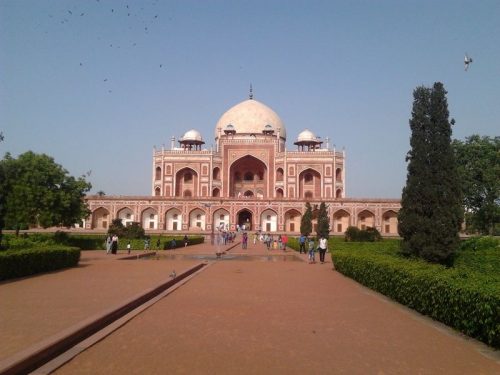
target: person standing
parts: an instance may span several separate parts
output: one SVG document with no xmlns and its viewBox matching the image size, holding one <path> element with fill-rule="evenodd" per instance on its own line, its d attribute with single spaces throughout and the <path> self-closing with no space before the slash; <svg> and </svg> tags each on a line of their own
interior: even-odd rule
<svg viewBox="0 0 500 375">
<path fill-rule="evenodd" d="M 106 254 L 109 254 L 111 252 L 112 242 L 112 236 L 110 235 L 108 235 L 106 241 Z"/>
<path fill-rule="evenodd" d="M 323 234 L 320 238 L 318 248 L 319 246 L 320 258 L 320 262 L 321 264 L 325 263 L 325 256 L 327 249 L 327 240 Z"/>
<path fill-rule="evenodd" d="M 283 251 L 286 251 L 286 249 L 288 241 L 288 237 L 285 233 L 282 237 L 282 245 Z"/>
<path fill-rule="evenodd" d="M 127 246 L 127 253 L 130 254 L 131 252 L 131 245 L 130 241 L 128 241 Z"/>
<path fill-rule="evenodd" d="M 306 254 L 306 248 L 305 250 L 306 240 L 307 239 L 306 236 L 304 234 L 301 234 L 300 238 L 299 236 L 299 253 L 302 254 L 302 253 Z"/>
<path fill-rule="evenodd" d="M 308 254 L 309 264 L 315 263 L 315 248 L 314 241 L 311 237 L 308 242 Z"/>
<path fill-rule="evenodd" d="M 187 235 L 185 235 L 184 238 L 184 246 L 187 247 L 189 243 L 189 240 Z"/>
<path fill-rule="evenodd" d="M 247 249 L 248 237 L 247 232 L 244 232 L 242 235 L 242 249 Z"/>
<path fill-rule="evenodd" d="M 111 250 L 112 254 L 117 254 L 118 246 L 118 237 L 115 233 L 115 235 L 113 235 L 112 240 Z"/>
</svg>

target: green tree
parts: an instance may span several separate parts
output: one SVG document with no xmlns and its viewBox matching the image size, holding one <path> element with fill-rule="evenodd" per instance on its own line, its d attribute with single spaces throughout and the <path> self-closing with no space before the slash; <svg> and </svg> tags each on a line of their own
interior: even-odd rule
<svg viewBox="0 0 500 375">
<path fill-rule="evenodd" d="M 126 232 L 126 229 L 122 222 L 122 219 L 118 218 L 116 218 L 112 220 L 112 222 L 108 228 L 108 234 L 112 235 L 116 235 L 119 237 L 127 237 L 125 236 Z"/>
<path fill-rule="evenodd" d="M 398 229 L 402 239 L 402 252 L 407 255 L 418 256 L 430 262 L 450 264 L 454 254 L 459 244 L 459 232 L 463 216 L 463 212 L 461 204 L 461 188 L 454 154 L 451 144 L 451 126 L 455 122 L 448 119 L 449 115 L 445 89 L 440 82 L 434 84 L 432 88 L 420 87 L 415 89 L 410 127 L 412 132 L 410 141 L 411 149 L 407 154 L 408 170 L 406 185 L 403 190 L 401 203 L 402 207 L 398 215 Z"/>
<path fill-rule="evenodd" d="M 482 137 L 478 135 L 472 135 L 464 141 L 456 140 L 452 143 L 457 160 L 458 168 L 461 180 L 463 193 L 463 202 L 466 212 L 466 223 L 468 229 L 491 235 L 495 234 L 495 226 L 500 224 L 500 137 Z"/>
<path fill-rule="evenodd" d="M 6 228 L 14 228 L 17 234 L 21 228 L 38 225 L 43 227 L 58 226 L 70 227 L 76 222 L 89 215 L 89 211 L 84 199 L 85 193 L 90 190 L 91 186 L 84 177 L 74 178 L 60 165 L 55 163 L 52 158 L 44 154 L 36 154 L 30 151 L 13 160 L 8 153 L 1 162 L 7 172 L 4 183 L 7 187 L 4 198 L 5 204 L 2 210 L 2 216 Z"/>
<path fill-rule="evenodd" d="M 312 208 L 309 202 L 306 202 L 305 206 L 306 210 L 304 214 L 301 219 L 301 223 L 300 230 L 301 234 L 308 236 L 312 231 Z"/>
<path fill-rule="evenodd" d="M 317 221 L 318 225 L 317 226 L 317 233 L 318 237 L 324 236 L 326 238 L 330 237 L 329 236 L 330 228 L 330 223 L 327 210 L 327 206 L 326 206 L 325 202 L 321 202 L 319 209 Z"/>
</svg>

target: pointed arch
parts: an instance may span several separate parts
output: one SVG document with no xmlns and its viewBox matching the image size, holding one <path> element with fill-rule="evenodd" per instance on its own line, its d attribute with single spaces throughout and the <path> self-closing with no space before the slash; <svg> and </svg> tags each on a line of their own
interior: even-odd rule
<svg viewBox="0 0 500 375">
<path fill-rule="evenodd" d="M 261 213 L 260 218 L 261 227 L 260 229 L 266 232 L 276 232 L 278 228 L 278 217 L 277 212 L 271 209 L 266 209 Z"/>
<path fill-rule="evenodd" d="M 100 207 L 93 211 L 92 216 L 92 228 L 95 229 L 108 229 L 108 228 L 111 223 L 111 218 L 109 210 L 103 207 Z"/>
<path fill-rule="evenodd" d="M 222 230 L 229 230 L 230 219 L 230 215 L 228 210 L 221 208 L 216 210 L 213 214 L 213 220 L 214 229 L 221 231 Z"/>
<path fill-rule="evenodd" d="M 158 226 L 158 214 L 157 210 L 151 207 L 147 207 L 149 208 L 144 209 L 141 214 L 142 219 L 141 222 L 142 226 L 145 230 L 152 229 L 159 229 Z"/>
<path fill-rule="evenodd" d="M 289 232 L 300 233 L 300 227 L 302 215 L 301 214 L 298 210 L 294 209 L 291 209 L 285 212 L 285 231 Z"/>
<path fill-rule="evenodd" d="M 198 196 L 198 173 L 194 169 L 187 167 L 181 169 L 176 173 L 175 178 L 176 187 L 175 192 L 175 196 L 179 197 L 184 196 L 187 191 L 191 192 L 191 196 Z"/>
<path fill-rule="evenodd" d="M 191 210 L 189 214 L 189 229 L 192 230 L 192 229 L 199 230 L 205 230 L 206 224 L 206 212 L 200 208 L 194 208 L 196 209 Z"/>
<path fill-rule="evenodd" d="M 135 217 L 133 211 L 133 210 L 128 207 L 123 207 L 118 211 L 117 216 L 121 220 L 123 225 L 126 226 L 132 225 L 130 224 L 135 221 Z"/>
<path fill-rule="evenodd" d="M 299 173 L 299 195 L 301 198 L 312 199 L 321 197 L 321 174 L 316 170 L 312 168 L 308 168 Z"/>
<path fill-rule="evenodd" d="M 375 215 L 372 211 L 368 209 L 365 209 L 358 213 L 357 218 L 358 228 L 361 229 L 365 229 L 369 227 L 375 228 Z"/>
<path fill-rule="evenodd" d="M 338 234 L 343 233 L 346 231 L 350 224 L 350 220 L 351 214 L 347 211 L 343 209 L 338 209 L 333 215 L 333 232 Z"/>
<path fill-rule="evenodd" d="M 385 234 L 389 234 L 393 235 L 398 234 L 398 214 L 396 211 L 392 210 L 388 210 L 383 212 L 382 217 L 383 224 L 382 225 L 382 232 Z"/>
<path fill-rule="evenodd" d="M 178 231 L 182 230 L 182 213 L 179 209 L 174 207 L 174 208 L 169 209 L 165 214 L 165 226 L 166 230 L 173 231 Z"/>
<path fill-rule="evenodd" d="M 256 191 L 260 189 L 263 193 L 263 198 L 267 198 L 269 195 L 268 168 L 265 162 L 251 155 L 247 154 L 237 159 L 230 165 L 229 172 L 229 196 L 234 197 L 243 196 L 246 191 L 252 191 L 254 196 Z"/>
</svg>

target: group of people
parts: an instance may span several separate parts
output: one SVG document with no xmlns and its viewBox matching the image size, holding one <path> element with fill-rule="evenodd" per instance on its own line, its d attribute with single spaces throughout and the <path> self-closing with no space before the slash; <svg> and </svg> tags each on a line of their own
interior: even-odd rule
<svg viewBox="0 0 500 375">
<path fill-rule="evenodd" d="M 324 235 L 320 236 L 318 243 L 316 248 L 314 240 L 311 236 L 311 239 L 304 235 L 299 236 L 299 253 L 309 254 L 308 255 L 309 264 L 316 263 L 315 254 L 316 250 L 319 250 L 320 260 L 321 264 L 325 263 L 325 258 L 326 252 L 328 248 L 328 241 Z M 307 253 L 306 250 L 306 245 L 307 247 Z"/>
<path fill-rule="evenodd" d="M 106 254 L 117 254 L 118 246 L 118 236 L 116 235 L 108 235 L 106 239 Z"/>
<path fill-rule="evenodd" d="M 106 250 L 106 254 L 117 254 L 118 248 L 118 237 L 115 233 L 115 235 L 108 234 L 108 235 L 105 241 Z M 150 236 L 144 237 L 144 250 L 151 250 L 151 240 Z M 178 245 L 174 237 L 167 246 L 171 249 L 175 249 Z M 156 242 L 156 249 L 160 251 L 161 243 L 161 235 Z M 183 239 L 184 246 L 187 247 L 189 244 L 189 239 L 186 234 Z M 131 241 L 129 240 L 126 245 L 127 253 L 130 254 L 131 252 Z"/>
</svg>

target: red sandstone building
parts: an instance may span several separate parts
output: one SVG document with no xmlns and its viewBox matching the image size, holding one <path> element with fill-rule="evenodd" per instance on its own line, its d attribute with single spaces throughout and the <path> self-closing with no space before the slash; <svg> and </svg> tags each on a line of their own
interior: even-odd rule
<svg viewBox="0 0 500 375">
<path fill-rule="evenodd" d="M 384 235 L 397 235 L 397 214 L 401 202 L 397 199 L 354 199 L 345 197 L 345 151 L 330 149 L 327 137 L 325 142 L 308 130 L 299 133 L 294 143 L 297 147 L 293 150 L 286 150 L 286 129 L 280 118 L 273 110 L 256 100 L 250 94 L 250 99 L 241 102 L 224 113 L 215 126 L 215 150 L 202 149 L 205 142 L 197 130 L 189 130 L 178 141 L 178 148 L 173 137 L 170 149 L 154 150 L 152 164 L 152 196 L 90 196 L 87 200 L 92 213 L 85 225 L 88 229 L 105 230 L 114 218 L 120 218 L 125 225 L 134 221 L 139 222 L 147 231 L 170 232 L 193 232 L 209 234 L 221 229 L 235 230 L 237 225 L 255 231 L 299 233 L 301 219 L 307 200 L 315 208 L 323 201 L 328 205 L 332 234 L 342 234 L 348 226 L 356 226 L 360 228 L 375 227 Z"/>
</svg>

